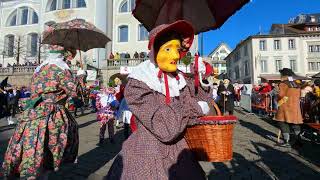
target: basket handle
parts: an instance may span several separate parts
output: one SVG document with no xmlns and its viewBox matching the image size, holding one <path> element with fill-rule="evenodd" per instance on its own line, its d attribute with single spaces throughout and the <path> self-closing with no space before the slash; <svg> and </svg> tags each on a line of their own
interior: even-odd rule
<svg viewBox="0 0 320 180">
<path fill-rule="evenodd" d="M 211 103 L 213 107 L 214 107 L 216 111 L 218 116 L 222 116 L 221 112 L 218 106 L 215 102 L 214 99 Z"/>
</svg>

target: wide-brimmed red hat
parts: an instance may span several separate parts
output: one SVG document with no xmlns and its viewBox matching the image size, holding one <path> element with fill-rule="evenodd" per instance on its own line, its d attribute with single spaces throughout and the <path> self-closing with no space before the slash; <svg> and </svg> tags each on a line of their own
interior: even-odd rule
<svg viewBox="0 0 320 180">
<path fill-rule="evenodd" d="M 189 39 L 185 43 L 189 44 L 189 47 L 185 50 L 188 51 L 191 46 L 194 39 L 194 29 L 192 25 L 188 22 L 184 20 L 179 20 L 175 22 L 170 24 L 163 24 L 158 26 L 152 30 L 151 31 L 149 35 L 149 40 L 148 49 L 151 50 L 153 45 L 154 45 L 155 40 L 164 35 L 173 32 L 177 33 L 181 35 L 183 39 Z"/>
</svg>

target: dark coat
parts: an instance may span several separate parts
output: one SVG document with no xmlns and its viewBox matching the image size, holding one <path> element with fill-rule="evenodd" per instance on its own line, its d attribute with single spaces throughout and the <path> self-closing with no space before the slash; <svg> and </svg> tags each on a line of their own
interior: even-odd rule
<svg viewBox="0 0 320 180">
<path fill-rule="evenodd" d="M 227 111 L 233 111 L 234 109 L 235 94 L 234 87 L 233 85 L 229 84 L 227 88 L 222 84 L 220 86 L 219 84 L 218 91 L 217 91 L 219 98 L 220 96 L 218 103 L 219 107 L 222 112 L 224 112 L 224 108 Z M 223 94 L 224 91 L 228 91 L 228 92 L 232 94 L 227 95 Z M 226 99 L 226 102 L 224 102 L 224 99 Z"/>
</svg>

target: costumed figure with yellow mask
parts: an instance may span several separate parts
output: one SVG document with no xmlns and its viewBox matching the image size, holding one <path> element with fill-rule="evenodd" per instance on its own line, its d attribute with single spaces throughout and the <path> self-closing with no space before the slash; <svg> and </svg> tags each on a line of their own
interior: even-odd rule
<svg viewBox="0 0 320 180">
<path fill-rule="evenodd" d="M 76 85 L 70 69 L 66 62 L 68 59 L 72 59 L 75 55 L 75 51 L 66 51 L 63 47 L 55 46 L 50 46 L 51 50 L 46 61 L 37 67 L 32 77 L 31 84 L 31 97 L 22 113 L 18 118 L 18 122 L 14 133 L 9 142 L 7 150 L 4 158 L 3 167 L 5 174 L 8 178 L 17 177 L 21 179 L 29 179 L 46 178 L 47 172 L 59 169 L 62 163 L 75 162 L 78 154 L 78 148 L 79 142 L 77 122 L 75 120 L 65 107 L 65 104 L 68 98 L 76 96 Z"/>
<path fill-rule="evenodd" d="M 198 180 L 205 179 L 205 174 L 197 161 L 193 156 L 189 150 L 184 135 L 187 125 L 192 123 L 202 116 L 210 114 L 214 114 L 209 107 L 208 103 L 212 101 L 211 92 L 200 86 L 196 94 L 194 81 L 192 78 L 184 76 L 184 74 L 177 69 L 177 63 L 187 52 L 191 46 L 194 36 L 193 28 L 187 21 L 176 21 L 175 23 L 169 24 L 162 24 L 151 31 L 149 37 L 149 55 L 150 59 L 138 65 L 128 77 L 128 81 L 124 94 L 129 108 L 135 117 L 135 122 L 137 125 L 137 130 L 132 133 L 122 146 L 122 150 L 118 155 L 109 171 L 107 178 L 111 180 L 122 179 L 138 180 L 145 179 L 179 179 Z M 198 66 L 204 66 L 203 62 L 199 61 Z"/>
</svg>

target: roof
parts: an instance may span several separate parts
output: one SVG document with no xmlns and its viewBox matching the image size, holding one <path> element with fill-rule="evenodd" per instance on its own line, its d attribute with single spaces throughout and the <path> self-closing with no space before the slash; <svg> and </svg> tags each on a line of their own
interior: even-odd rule
<svg viewBox="0 0 320 180">
<path fill-rule="evenodd" d="M 218 51 L 220 47 L 225 46 L 226 46 L 227 50 L 228 48 L 231 53 L 232 51 L 232 50 L 229 46 L 229 45 L 223 42 L 221 43 L 211 52 L 210 52 L 208 56 L 210 57 L 211 56 Z"/>
</svg>

